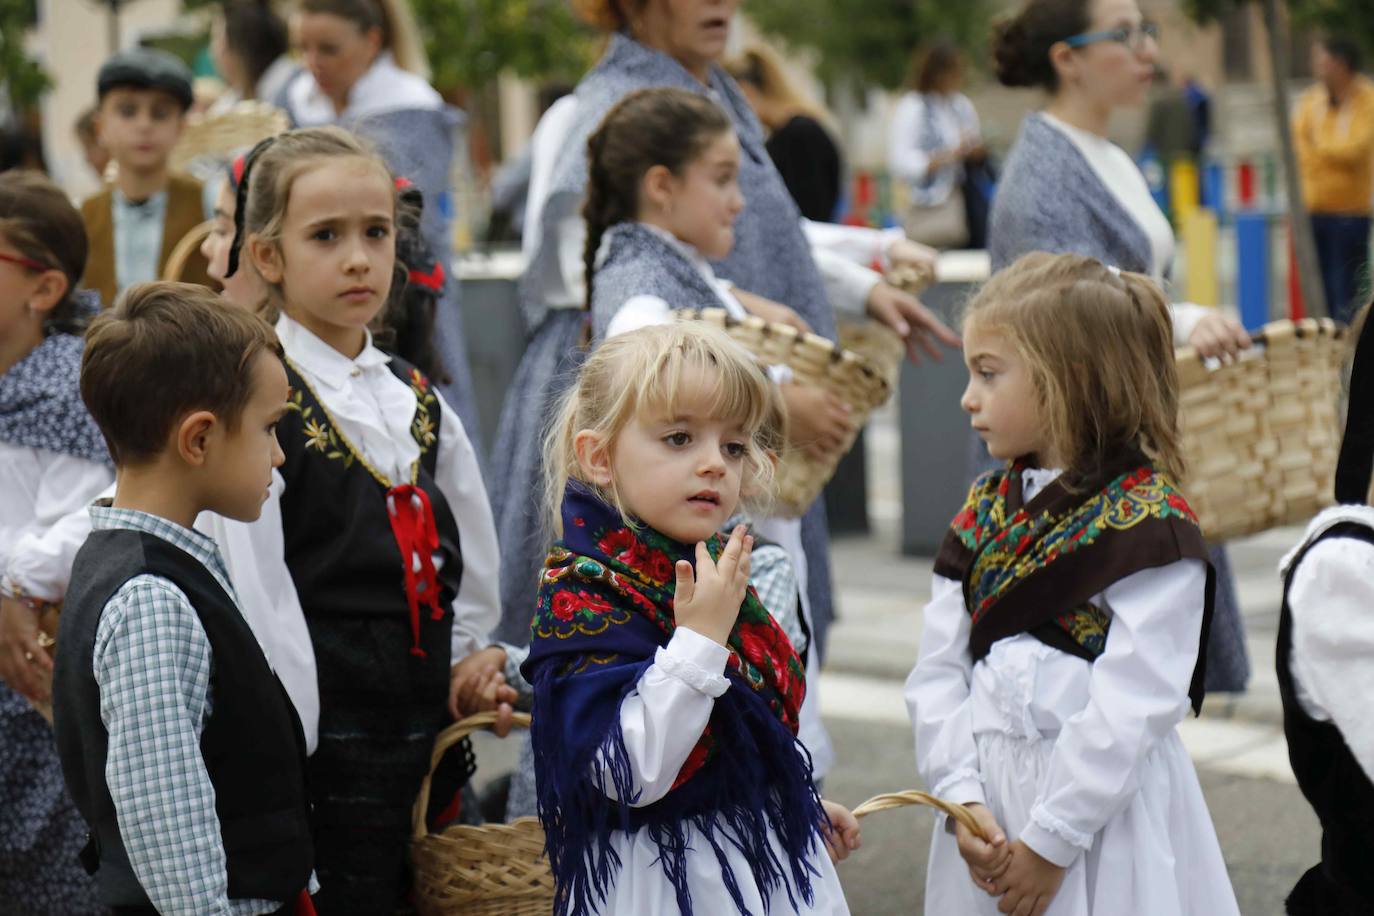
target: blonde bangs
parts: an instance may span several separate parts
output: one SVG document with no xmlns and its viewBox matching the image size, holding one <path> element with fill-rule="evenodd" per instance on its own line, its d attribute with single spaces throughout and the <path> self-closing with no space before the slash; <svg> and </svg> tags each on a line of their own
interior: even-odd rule
<svg viewBox="0 0 1374 916">
<path fill-rule="evenodd" d="M 741 503 L 748 511 L 762 511 L 770 504 L 773 468 L 770 456 L 770 411 L 776 398 L 772 385 L 750 354 L 721 330 L 700 322 L 680 321 L 670 325 L 652 326 L 621 334 L 599 345 L 583 365 L 576 384 L 565 394 L 545 440 L 545 508 L 554 531 L 561 534 L 560 506 L 569 479 L 582 479 L 573 444 L 579 431 L 594 431 L 610 448 L 626 425 L 637 415 L 670 420 L 690 413 L 737 426 L 746 438 L 746 459 Z M 599 493 L 625 515 L 625 511 L 614 486 Z"/>
</svg>

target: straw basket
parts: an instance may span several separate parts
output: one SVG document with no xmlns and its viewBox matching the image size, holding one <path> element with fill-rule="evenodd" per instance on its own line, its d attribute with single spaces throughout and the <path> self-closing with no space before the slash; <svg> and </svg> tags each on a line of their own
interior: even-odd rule
<svg viewBox="0 0 1374 916">
<path fill-rule="evenodd" d="M 285 113 L 274 106 L 258 101 L 247 100 L 239 103 L 222 113 L 207 117 L 189 119 L 170 156 L 170 169 L 180 172 L 188 171 L 192 162 L 202 157 L 226 159 L 235 152 L 289 129 L 289 122 Z"/>
<path fill-rule="evenodd" d="M 1208 539 L 1215 542 L 1259 532 L 1280 525 L 1307 521 L 1315 512 L 1333 502 L 1334 471 L 1339 447 L 1338 408 L 1344 329 L 1330 321 L 1309 319 L 1296 323 L 1283 321 L 1267 324 L 1255 338 L 1261 344 L 1230 364 L 1208 367 L 1190 347 L 1177 351 L 1183 448 L 1189 471 L 1184 489 Z"/>
<path fill-rule="evenodd" d="M 819 387 L 837 396 L 852 407 L 853 426 L 841 454 L 848 449 L 871 411 L 886 401 L 892 392 L 895 369 L 885 371 L 864 355 L 843 348 L 825 338 L 751 316 L 741 319 L 731 318 L 723 308 L 682 311 L 681 317 L 688 320 L 703 320 L 721 327 L 762 362 L 771 365 L 785 364 L 791 368 L 795 382 Z M 817 460 L 803 450 L 788 447 L 781 457 L 777 474 L 777 507 L 784 514 L 799 516 L 812 504 L 834 472 L 840 454 L 827 461 Z M 865 327 L 862 332 L 868 342 L 881 341 L 878 330 Z"/>
<path fill-rule="evenodd" d="M 429 773 L 424 779 L 414 808 L 411 853 L 414 870 L 414 903 L 420 916 L 550 916 L 555 883 L 544 850 L 544 834 L 537 818 L 520 818 L 510 824 L 451 825 L 439 833 L 429 833 L 425 821 L 434 770 L 447 750 L 472 733 L 492 726 L 497 714 L 489 712 L 468 717 L 447 728 L 436 740 Z M 530 715 L 517 712 L 514 724 L 529 728 Z"/>
<path fill-rule="evenodd" d="M 867 800 L 853 810 L 854 816 L 859 819 L 876 812 L 910 806 L 926 806 L 938 809 L 956 820 L 977 836 L 985 840 L 988 839 L 967 808 L 960 804 L 946 801 L 930 794 L 913 790 L 881 794 Z"/>
</svg>

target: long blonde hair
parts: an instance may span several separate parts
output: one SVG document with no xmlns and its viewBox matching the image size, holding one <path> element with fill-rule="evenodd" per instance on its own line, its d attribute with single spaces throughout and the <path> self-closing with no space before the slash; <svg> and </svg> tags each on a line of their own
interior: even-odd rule
<svg viewBox="0 0 1374 916">
<path fill-rule="evenodd" d="M 1159 287 L 1145 275 L 1114 270 L 1093 259 L 1079 255 L 1031 253 L 995 275 L 967 306 L 963 325 L 1003 333 L 1027 363 L 1041 403 L 1050 445 L 1066 460 L 1066 470 L 1081 478 L 1095 474 L 1114 458 L 1129 450 L 1141 451 L 1177 481 L 1185 472 L 1178 421 L 1178 386 L 1170 313 Z"/>
<path fill-rule="evenodd" d="M 561 505 L 569 479 L 576 479 L 591 488 L 630 521 L 614 481 L 609 488 L 598 487 L 583 477 L 573 442 L 580 431 L 596 432 L 609 451 L 620 433 L 635 416 L 644 414 L 672 416 L 683 400 L 705 396 L 711 416 L 737 422 L 746 435 L 745 470 L 742 483 L 742 501 L 755 511 L 765 508 L 771 496 L 772 464 L 768 457 L 771 384 L 751 355 L 721 330 L 700 322 L 681 321 L 667 325 L 647 327 L 608 339 L 589 355 L 572 387 L 561 398 L 544 442 L 545 510 L 553 531 L 561 536 Z M 694 390 L 687 376 L 709 379 L 710 390 Z"/>
</svg>

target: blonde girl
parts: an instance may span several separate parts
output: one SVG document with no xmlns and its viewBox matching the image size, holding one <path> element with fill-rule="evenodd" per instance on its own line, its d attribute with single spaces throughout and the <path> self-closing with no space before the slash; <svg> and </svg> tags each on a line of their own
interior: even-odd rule
<svg viewBox="0 0 1374 916">
<path fill-rule="evenodd" d="M 421 372 L 374 347 L 369 329 L 388 299 L 396 261 L 396 185 L 382 159 L 338 127 L 291 131 L 256 149 L 245 168 L 236 213 L 238 228 L 226 272 L 232 277 L 246 257 L 265 284 L 269 305 L 281 312 L 275 328 L 285 350 L 293 407 L 277 430 L 286 461 L 276 474 L 247 556 L 230 550 L 228 565 L 253 569 L 269 593 L 298 596 L 302 613 L 293 613 L 288 599 L 257 611 L 256 631 L 272 634 L 271 659 L 301 712 L 311 756 L 320 913 L 391 913 L 406 897 L 408 815 L 438 730 L 460 712 L 450 694 L 450 667 L 471 652 L 497 618 L 497 555 L 493 525 L 472 446 L 459 420 Z"/>
<path fill-rule="evenodd" d="M 555 910 L 560 914 L 848 913 L 838 879 L 820 841 L 839 859 L 858 844 L 857 822 L 841 806 L 819 800 L 812 785 L 809 761 L 795 739 L 805 683 L 801 660 L 747 584 L 753 540 L 737 527 L 725 542 L 716 534 L 742 502 L 765 502 L 772 474 L 764 442 L 770 383 L 748 355 L 718 330 L 684 322 L 625 333 L 602 344 L 587 360 L 575 386 L 563 398 L 546 443 L 548 510 L 560 535 L 547 560 L 535 610 L 531 654 L 523 669 L 535 692 L 534 742 L 540 809 L 558 889 Z"/>
<path fill-rule="evenodd" d="M 937 555 L 931 601 L 925 608 L 920 658 L 905 687 L 921 776 L 935 794 L 971 807 L 989 842 L 960 827 L 934 830 L 925 903 L 929 912 L 1072 916 L 1222 916 L 1239 913 L 1198 780 L 1175 727 L 1202 700 L 1202 655 L 1215 589 L 1202 534 L 1176 482 L 1182 469 L 1177 422 L 1177 384 L 1168 307 L 1153 281 L 1080 256 L 1031 254 L 994 276 L 969 306 L 964 329 L 970 380 L 961 402 L 992 455 L 1008 465 L 978 478 Z"/>
</svg>

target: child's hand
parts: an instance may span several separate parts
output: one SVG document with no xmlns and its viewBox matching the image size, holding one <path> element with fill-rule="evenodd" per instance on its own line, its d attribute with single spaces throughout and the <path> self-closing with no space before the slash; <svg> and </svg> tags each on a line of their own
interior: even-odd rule
<svg viewBox="0 0 1374 916">
<path fill-rule="evenodd" d="M 794 446 L 803 449 L 819 460 L 826 460 L 846 448 L 853 429 L 853 419 L 850 406 L 833 394 L 818 387 L 798 384 L 786 384 L 779 387 L 787 409 L 789 442 Z"/>
<path fill-rule="evenodd" d="M 983 804 L 968 804 L 967 808 L 984 833 L 991 838 L 991 842 L 983 840 L 958 821 L 954 821 L 957 846 L 960 854 L 968 866 L 972 880 L 981 889 L 993 896 L 997 896 L 996 883 L 1004 874 L 1011 861 L 1011 854 L 1004 834 L 991 812 Z"/>
<path fill-rule="evenodd" d="M 750 313 L 766 321 L 793 327 L 801 333 L 810 333 L 812 330 L 808 323 L 793 309 L 781 303 L 736 289 L 735 294 L 743 307 Z"/>
<path fill-rule="evenodd" d="M 17 599 L 4 598 L 0 600 L 0 680 L 31 701 L 46 702 L 50 698 L 53 663 L 48 653 L 40 644 L 38 618 L 34 612 Z"/>
<path fill-rule="evenodd" d="M 824 839 L 828 853 L 832 861 L 836 863 L 845 859 L 851 851 L 858 849 L 861 843 L 859 822 L 848 808 L 831 801 L 822 799 L 821 803 L 832 825 L 824 834 Z"/>
<path fill-rule="evenodd" d="M 1000 913 L 1018 916 L 1042 916 L 1056 895 L 1063 881 L 1065 869 L 1044 859 L 1019 840 L 1011 845 L 1009 865 L 997 884 L 1002 893 L 998 908 Z"/>
<path fill-rule="evenodd" d="M 498 734 L 504 735 L 509 729 L 509 715 L 505 715 L 518 698 L 517 692 L 506 683 L 503 671 L 506 661 L 506 653 L 500 646 L 492 646 L 471 654 L 452 667 L 449 710 L 454 719 L 460 719 L 478 712 L 496 710 L 502 713 L 506 728 L 502 731 L 500 722 L 497 727 Z"/>
<path fill-rule="evenodd" d="M 745 534 L 742 524 L 734 529 L 718 562 L 713 562 L 703 541 L 697 544 L 695 578 L 690 562 L 679 560 L 675 565 L 676 580 L 674 605 L 676 624 L 689 628 L 724 646 L 739 614 L 748 584 L 753 538 Z"/>
</svg>

